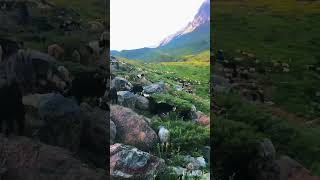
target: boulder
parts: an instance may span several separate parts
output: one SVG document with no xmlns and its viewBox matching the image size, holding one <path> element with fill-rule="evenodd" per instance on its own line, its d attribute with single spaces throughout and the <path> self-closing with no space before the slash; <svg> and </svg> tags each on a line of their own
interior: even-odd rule
<svg viewBox="0 0 320 180">
<path fill-rule="evenodd" d="M 111 119 L 115 124 L 117 128 L 117 138 L 119 141 L 129 145 L 132 145 L 142 150 L 148 151 L 149 150 L 154 147 L 159 141 L 158 137 L 156 133 L 149 125 L 146 118 L 143 116 L 141 116 L 136 113 L 132 110 L 131 109 L 116 105 L 110 107 L 111 111 Z"/>
<path fill-rule="evenodd" d="M 199 125 L 206 127 L 210 127 L 210 117 L 203 113 L 199 111 L 196 113 L 197 117 L 195 120 Z"/>
<path fill-rule="evenodd" d="M 108 145 L 109 141 L 108 137 L 109 133 L 108 120 L 109 122 L 109 113 L 97 108 L 93 108 L 84 103 L 80 106 L 73 100 L 66 98 L 59 94 L 48 94 L 42 96 L 39 102 L 38 112 L 41 122 L 36 124 L 38 129 L 34 132 L 42 142 L 52 145 L 63 147 L 79 155 L 81 159 L 91 163 L 98 167 L 105 167 L 105 160 L 103 159 L 105 152 L 105 148 Z"/>
<path fill-rule="evenodd" d="M 135 107 L 136 109 L 145 111 L 150 109 L 149 102 L 149 101 L 146 97 L 138 95 L 135 95 L 135 99 L 136 99 L 135 103 Z"/>
<path fill-rule="evenodd" d="M 204 158 L 205 157 L 194 157 L 187 155 L 188 156 L 184 156 L 183 158 L 186 164 L 184 165 L 186 165 L 191 163 L 193 168 L 193 170 L 198 170 L 202 168 L 204 168 L 208 165 L 207 164 Z"/>
<path fill-rule="evenodd" d="M 101 109 L 97 107 L 92 107 L 85 103 L 82 103 L 80 107 L 84 115 L 83 119 L 79 119 L 83 121 L 83 125 L 81 135 L 81 145 L 80 149 L 82 157 L 86 159 L 88 162 L 92 162 L 96 166 L 101 168 L 105 167 L 106 158 L 103 158 L 105 154 L 105 149 L 110 143 L 108 137 L 111 133 L 108 124 L 110 120 L 110 113 Z"/>
<path fill-rule="evenodd" d="M 22 137 L 11 137 L 10 139 L 0 136 L 0 158 L 1 162 L 0 169 L 0 177 L 2 176 L 6 180 L 8 179 L 13 180 L 79 180 L 102 180 L 106 178 L 104 174 L 99 174 L 94 170 L 89 168 L 80 161 L 74 158 L 71 152 L 61 148 L 43 144 L 37 141 L 34 141 L 28 138 Z"/>
<path fill-rule="evenodd" d="M 280 169 L 275 159 L 276 152 L 274 147 L 272 143 L 269 139 L 265 139 L 260 143 L 259 150 L 257 156 L 251 163 L 249 166 L 249 173 L 254 179 L 265 180 L 279 180 L 280 178 Z"/>
<path fill-rule="evenodd" d="M 41 119 L 44 123 L 43 127 L 39 129 L 40 140 L 48 144 L 57 146 L 64 147 L 74 152 L 78 152 L 80 145 L 80 140 L 82 128 L 83 119 L 84 117 L 79 106 L 72 100 L 66 98 L 59 94 L 49 94 L 40 99 L 38 112 Z"/>
<path fill-rule="evenodd" d="M 110 171 L 111 179 L 137 179 L 146 180 L 153 179 L 154 176 L 164 171 L 165 167 L 165 163 L 163 159 L 158 158 L 146 152 L 141 151 L 134 147 L 126 145 L 120 144 L 115 144 L 110 146 Z"/>
<path fill-rule="evenodd" d="M 143 93 L 144 92 L 146 94 L 148 94 L 161 93 L 165 91 L 165 84 L 162 80 L 161 82 L 152 84 L 144 87 Z"/>
<path fill-rule="evenodd" d="M 127 80 L 123 78 L 119 77 L 115 77 L 111 82 L 111 84 L 110 88 L 116 88 L 117 91 L 128 91 L 132 88 L 132 84 Z"/>
<path fill-rule="evenodd" d="M 320 180 L 320 177 L 312 176 L 310 171 L 303 167 L 301 164 L 287 156 L 282 156 L 277 162 L 280 168 L 280 180 Z"/>
<path fill-rule="evenodd" d="M 135 94 L 131 93 L 133 92 L 125 91 L 119 91 L 118 93 L 117 91 L 118 99 L 118 103 L 123 106 L 126 107 L 133 109 L 135 108 L 136 98 Z"/>
</svg>

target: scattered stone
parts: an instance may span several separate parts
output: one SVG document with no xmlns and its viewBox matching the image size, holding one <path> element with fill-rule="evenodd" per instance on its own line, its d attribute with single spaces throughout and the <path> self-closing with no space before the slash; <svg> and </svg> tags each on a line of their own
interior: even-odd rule
<svg viewBox="0 0 320 180">
<path fill-rule="evenodd" d="M 199 125 L 210 128 L 210 117 L 203 113 L 199 111 L 196 113 L 197 117 L 195 120 Z"/>
<path fill-rule="evenodd" d="M 165 169 L 165 164 L 164 160 L 156 157 L 146 152 L 141 151 L 134 147 L 126 145 L 120 144 L 115 144 L 110 146 L 110 174 L 112 178 L 117 179 L 128 179 L 126 178 L 135 179 L 153 179 L 154 176 L 164 171 Z"/>
<path fill-rule="evenodd" d="M 152 84 L 148 86 L 144 87 L 143 93 L 144 92 L 146 94 L 148 94 L 161 93 L 165 91 L 165 84 L 162 80 L 161 82 Z"/>
</svg>

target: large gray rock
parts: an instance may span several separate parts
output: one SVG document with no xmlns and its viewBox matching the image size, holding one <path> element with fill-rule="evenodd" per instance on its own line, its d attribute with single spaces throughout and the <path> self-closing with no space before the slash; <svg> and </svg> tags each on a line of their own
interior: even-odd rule
<svg viewBox="0 0 320 180">
<path fill-rule="evenodd" d="M 0 169 L 2 169 L 2 174 L 0 171 L 0 176 L 5 180 L 89 180 L 102 180 L 106 178 L 104 174 L 99 174 L 94 170 L 89 168 L 82 162 L 74 158 L 71 152 L 61 148 L 40 143 L 24 137 L 17 137 L 5 138 L 0 135 Z"/>
<path fill-rule="evenodd" d="M 161 82 L 152 84 L 144 87 L 143 90 L 144 88 L 143 92 L 147 94 L 151 94 L 164 92 L 165 90 L 165 84 L 162 80 Z"/>
<path fill-rule="evenodd" d="M 128 91 L 133 87 L 131 83 L 125 79 L 120 77 L 116 77 L 111 81 L 111 85 L 110 88 L 114 88 L 118 91 Z"/>
<path fill-rule="evenodd" d="M 42 123 L 37 123 L 37 128 L 34 133 L 41 141 L 51 145 L 63 147 L 79 155 L 84 160 L 93 164 L 98 167 L 104 167 L 105 163 L 104 159 L 105 149 L 109 143 L 108 137 L 109 133 L 108 120 L 109 122 L 109 113 L 97 108 L 93 108 L 86 104 L 81 104 L 81 107 L 73 100 L 66 98 L 59 94 L 50 94 L 46 95 L 43 95 L 39 101 L 38 113 Z"/>
<path fill-rule="evenodd" d="M 119 91 L 118 93 L 117 91 L 118 99 L 118 103 L 123 106 L 126 107 L 133 109 L 135 108 L 136 98 L 135 94 L 132 93 L 128 91 Z"/>
<path fill-rule="evenodd" d="M 110 146 L 110 171 L 111 179 L 137 179 L 146 180 L 153 179 L 154 176 L 164 171 L 165 163 L 163 159 L 160 159 L 146 152 L 141 151 L 134 147 L 121 144 L 115 144 Z"/>
<path fill-rule="evenodd" d="M 111 111 L 111 119 L 115 124 L 117 128 L 117 140 L 118 140 L 123 143 L 130 145 L 132 145 L 142 150 L 148 151 L 150 149 L 155 147 L 155 146 L 159 141 L 158 137 L 156 133 L 149 125 L 146 118 L 143 116 L 141 116 L 136 113 L 132 110 L 131 109 L 116 105 L 110 107 Z"/>
<path fill-rule="evenodd" d="M 142 111 L 150 110 L 150 106 L 149 101 L 146 97 L 138 95 L 135 95 L 136 102 L 135 103 L 135 108 L 139 110 L 144 110 Z"/>
<path fill-rule="evenodd" d="M 39 103 L 39 110 L 38 108 L 40 118 L 44 121 L 44 125 L 39 131 L 39 135 L 41 140 L 46 143 L 57 146 L 65 147 L 74 152 L 76 152 L 79 150 L 81 133 L 84 120 L 84 115 L 81 110 L 77 103 L 70 99 L 68 99 L 59 94 L 49 94 L 49 95 L 42 97 Z"/>
<path fill-rule="evenodd" d="M 251 163 L 249 166 L 249 172 L 254 179 L 265 180 L 279 180 L 280 178 L 280 168 L 275 159 L 275 149 L 272 143 L 269 139 L 265 139 L 260 143 L 259 150 L 257 156 Z"/>
</svg>

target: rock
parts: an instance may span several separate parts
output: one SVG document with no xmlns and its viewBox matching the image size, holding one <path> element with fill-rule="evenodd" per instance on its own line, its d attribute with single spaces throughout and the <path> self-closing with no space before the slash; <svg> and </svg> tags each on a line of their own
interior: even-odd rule
<svg viewBox="0 0 320 180">
<path fill-rule="evenodd" d="M 110 174 L 112 179 L 137 179 L 146 180 L 153 179 L 154 176 L 164 171 L 165 167 L 165 163 L 163 159 L 160 159 L 148 153 L 141 151 L 134 147 L 126 145 L 120 144 L 115 144 L 110 146 Z"/>
<path fill-rule="evenodd" d="M 250 163 L 249 168 L 249 173 L 254 179 L 265 180 L 279 180 L 280 178 L 280 169 L 275 159 L 275 149 L 272 143 L 269 139 L 264 139 L 260 144 L 259 150 L 256 158 Z"/>
<path fill-rule="evenodd" d="M 290 69 L 286 67 L 283 67 L 282 71 L 283 69 L 283 72 L 287 73 L 290 72 Z"/>
<path fill-rule="evenodd" d="M 199 111 L 196 113 L 197 117 L 195 120 L 199 125 L 206 127 L 210 127 L 210 117 Z"/>
<path fill-rule="evenodd" d="M 280 180 L 319 180 L 320 178 L 320 177 L 318 177 L 312 176 L 310 171 L 305 168 L 299 163 L 287 156 L 282 156 L 277 162 L 277 163 L 280 167 Z"/>
<path fill-rule="evenodd" d="M 110 143 L 111 145 L 114 144 L 116 135 L 116 126 L 113 121 L 110 120 Z"/>
<path fill-rule="evenodd" d="M 84 160 L 93 164 L 98 167 L 105 167 L 105 159 L 103 159 L 105 153 L 105 149 L 110 141 L 108 139 L 109 127 L 107 126 L 109 119 L 108 113 L 98 108 L 92 108 L 86 104 L 81 104 L 81 107 L 73 100 L 66 98 L 59 94 L 50 94 L 46 95 L 43 95 L 39 101 L 39 108 L 38 110 L 40 118 L 43 122 L 38 126 L 37 135 L 42 142 L 52 145 L 63 147 L 80 156 Z"/>
<path fill-rule="evenodd" d="M 2 136 L 0 136 L 0 160 L 5 160 L 2 169 L 4 169 L 6 177 L 5 180 L 9 179 L 12 180 L 48 180 L 46 179 L 55 180 L 102 180 L 106 178 L 104 174 L 99 174 L 92 169 L 89 168 L 84 164 L 80 161 L 74 158 L 70 152 L 61 148 L 43 144 L 24 137 L 13 137 L 9 139 Z M 0 173 L 0 177 L 4 175 Z"/>
<path fill-rule="evenodd" d="M 204 146 L 202 149 L 203 155 L 204 153 L 204 158 L 207 163 L 210 164 L 210 157 L 211 147 L 209 146 Z"/>
<path fill-rule="evenodd" d="M 39 102 L 42 96 L 46 96 L 42 94 L 34 93 L 36 94 L 30 94 L 26 96 L 23 96 L 23 104 L 26 106 L 30 106 L 34 108 L 38 108 L 39 104 Z"/>
<path fill-rule="evenodd" d="M 216 91 L 222 93 L 229 93 L 231 91 L 232 87 L 228 80 L 228 79 L 225 78 L 220 76 L 214 75 L 212 77 L 213 88 L 215 92 Z"/>
<path fill-rule="evenodd" d="M 136 101 L 136 97 L 135 94 L 132 93 L 128 91 L 119 91 L 117 92 L 118 98 L 118 103 L 123 106 L 126 107 L 133 109 L 135 108 Z"/>
<path fill-rule="evenodd" d="M 143 93 L 149 94 L 160 93 L 164 92 L 165 90 L 165 84 L 162 80 L 161 82 L 152 84 L 144 87 Z"/>
<path fill-rule="evenodd" d="M 183 158 L 186 164 L 192 164 L 193 170 L 200 170 L 198 169 L 206 167 L 207 163 L 206 163 L 204 158 L 202 157 L 195 157 L 197 158 L 188 155 L 186 156 L 183 157 Z"/>
<path fill-rule="evenodd" d="M 269 139 L 264 139 L 260 144 L 260 148 L 259 155 L 260 157 L 267 160 L 271 160 L 275 159 L 276 153 L 275 149 L 272 143 Z"/>
<path fill-rule="evenodd" d="M 47 96 L 43 96 L 40 100 L 38 109 L 40 117 L 44 122 L 44 126 L 39 130 L 40 139 L 44 142 L 48 144 L 57 146 L 64 147 L 74 152 L 78 151 L 80 144 L 80 140 L 82 124 L 83 115 L 79 106 L 75 102 L 71 100 L 66 98 L 59 94 L 48 94 Z"/>
<path fill-rule="evenodd" d="M 116 105 L 110 107 L 111 111 L 111 119 L 115 124 L 117 128 L 117 138 L 119 141 L 129 145 L 132 145 L 140 149 L 145 150 L 149 150 L 154 147 L 159 142 L 158 137 L 155 131 L 151 128 L 147 122 L 145 117 L 139 115 L 133 111 L 131 109 Z"/>
<path fill-rule="evenodd" d="M 111 82 L 111 84 L 110 88 L 114 88 L 112 87 L 116 88 L 117 91 L 128 91 L 132 88 L 132 84 L 130 82 L 123 78 L 119 77 L 115 77 Z"/>
<path fill-rule="evenodd" d="M 138 95 L 135 95 L 135 99 L 136 99 L 135 103 L 135 107 L 136 109 L 145 111 L 150 109 L 150 106 L 149 101 L 146 97 Z"/>
<path fill-rule="evenodd" d="M 104 157 L 105 153 L 105 149 L 110 143 L 108 138 L 109 134 L 111 138 L 111 130 L 108 126 L 108 121 L 110 121 L 110 117 L 109 112 L 103 110 L 97 107 L 92 107 L 85 103 L 82 103 L 80 107 L 83 114 L 84 114 L 82 119 L 80 119 L 83 123 L 81 135 L 81 145 L 80 149 L 82 157 L 86 159 L 88 162 L 92 162 L 96 167 L 104 168 L 106 160 Z M 110 126 L 111 128 L 111 123 Z"/>
</svg>

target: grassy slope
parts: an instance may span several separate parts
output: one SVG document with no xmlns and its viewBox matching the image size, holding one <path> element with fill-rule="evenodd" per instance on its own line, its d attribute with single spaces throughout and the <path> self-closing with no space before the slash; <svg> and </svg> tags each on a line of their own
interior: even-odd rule
<svg viewBox="0 0 320 180">
<path fill-rule="evenodd" d="M 209 85 L 208 81 L 209 77 L 209 51 L 204 52 L 194 56 L 188 56 L 184 58 L 184 62 L 143 63 L 139 61 L 128 60 L 128 59 L 119 57 L 120 61 L 128 63 L 130 72 L 126 71 L 115 72 L 119 76 L 134 76 L 139 73 L 144 73 L 147 79 L 153 82 L 157 82 L 162 80 L 166 83 L 168 92 L 163 94 L 152 95 L 158 100 L 164 101 L 177 107 L 177 111 L 170 113 L 168 117 L 160 119 L 154 117 L 148 113 L 144 112 L 140 112 L 148 117 L 152 118 L 152 127 L 157 131 L 160 125 L 165 126 L 170 132 L 170 146 L 168 152 L 160 152 L 158 145 L 152 153 L 157 156 L 165 159 L 167 165 L 172 166 L 179 166 L 183 165 L 183 161 L 179 155 L 204 156 L 200 149 L 204 146 L 208 146 L 210 142 L 210 129 L 200 126 L 192 121 L 184 120 L 178 115 L 179 109 L 190 109 L 190 105 L 195 105 L 197 109 L 209 115 L 209 97 L 208 95 Z M 197 94 L 190 94 L 183 91 L 176 91 L 174 85 L 179 84 L 175 78 L 186 80 L 193 84 Z M 177 177 L 165 177 L 162 179 L 177 179 Z M 130 82 L 135 83 L 134 78 L 130 79 Z M 203 171 L 208 172 L 207 167 Z"/>
<path fill-rule="evenodd" d="M 291 64 L 291 73 L 287 74 L 270 74 L 277 88 L 273 97 L 275 102 L 280 104 L 286 110 L 310 117 L 317 116 L 310 108 L 310 100 L 315 90 L 319 88 L 317 80 L 313 78 L 312 74 L 305 71 L 305 65 L 314 63 L 320 60 L 320 51 L 318 51 L 320 44 L 320 15 L 320 2 L 301 1 L 289 0 L 282 1 L 270 0 L 269 1 L 257 0 L 235 1 L 236 0 L 226 1 L 216 0 L 213 4 L 213 21 L 214 47 L 223 49 L 234 54 L 239 49 L 255 53 L 262 62 L 269 62 L 273 60 L 278 60 Z M 284 84 L 280 82 L 290 82 Z"/>
<path fill-rule="evenodd" d="M 319 113 L 315 112 L 310 105 L 313 92 L 320 89 L 318 81 L 312 74 L 304 69 L 305 65 L 314 63 L 320 60 L 319 42 L 320 38 L 320 2 L 285 0 L 281 1 L 275 0 L 228 0 L 215 0 L 212 5 L 213 21 L 212 27 L 213 35 L 213 47 L 217 49 L 223 49 L 232 55 L 237 56 L 236 50 L 240 49 L 254 53 L 261 62 L 270 62 L 276 60 L 289 63 L 291 72 L 287 74 L 269 74 L 276 88 L 272 100 L 283 110 L 310 120 L 319 117 Z M 236 171 L 246 170 L 242 169 L 245 165 L 243 157 L 252 157 L 251 152 L 247 146 L 253 140 L 257 140 L 263 137 L 268 137 L 272 140 L 280 154 L 287 154 L 296 159 L 316 174 L 320 175 L 320 158 L 317 154 L 320 150 L 320 144 L 318 140 L 320 128 L 293 123 L 289 119 L 272 117 L 270 113 L 262 106 L 252 104 L 239 97 L 230 95 L 226 96 L 218 94 L 217 99 L 218 104 L 227 108 L 227 115 L 223 117 L 214 117 L 217 121 L 213 129 L 213 139 L 216 149 L 215 157 L 219 157 L 215 163 L 216 175 L 226 178 L 225 175 L 230 175 Z M 288 83 L 282 85 L 283 81 Z"/>
<path fill-rule="evenodd" d="M 142 63 L 135 61 L 130 60 L 123 58 L 119 58 L 128 62 L 133 65 L 136 69 L 140 69 L 140 71 L 145 73 L 149 80 L 155 82 L 163 80 L 173 88 L 177 83 L 175 78 L 182 79 L 190 82 L 195 90 L 195 96 L 184 92 L 177 92 L 177 95 L 183 99 L 186 99 L 192 103 L 200 110 L 206 113 L 210 112 L 209 111 L 209 76 L 210 72 L 209 67 L 209 63 L 210 55 L 209 51 L 205 51 L 195 56 L 188 56 L 184 57 L 184 61 L 178 62 L 147 63 Z"/>
</svg>

